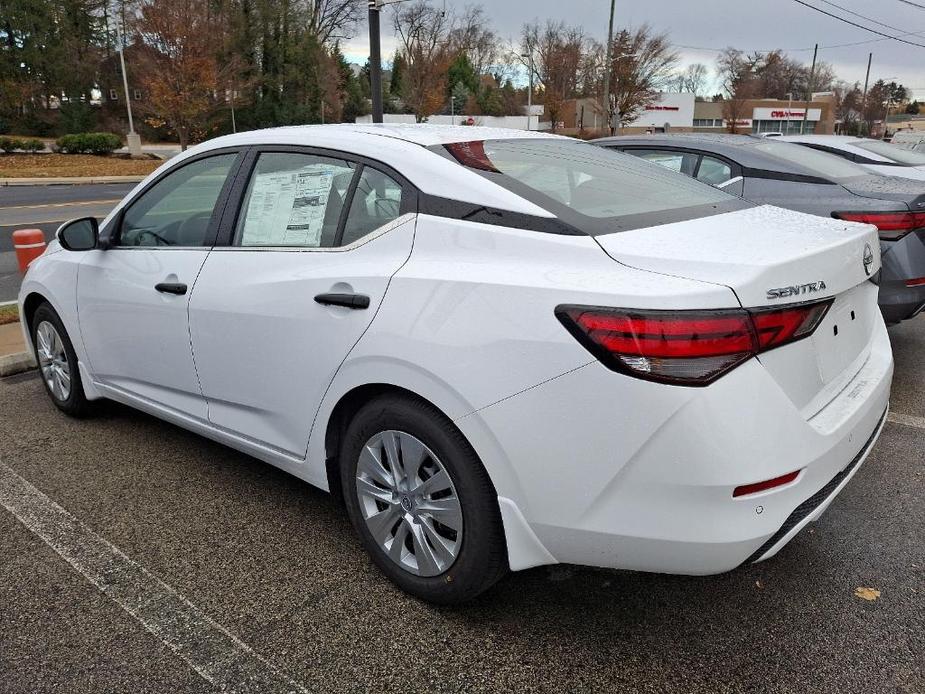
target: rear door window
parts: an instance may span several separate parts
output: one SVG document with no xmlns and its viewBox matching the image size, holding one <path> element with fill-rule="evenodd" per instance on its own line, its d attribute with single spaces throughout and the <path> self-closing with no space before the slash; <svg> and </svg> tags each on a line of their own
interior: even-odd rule
<svg viewBox="0 0 925 694">
<path fill-rule="evenodd" d="M 399 217 L 402 203 L 402 188 L 400 184 L 387 175 L 371 167 L 364 166 L 354 193 L 339 245 L 349 245 Z"/>
<path fill-rule="evenodd" d="M 682 173 L 689 176 L 693 176 L 697 165 L 698 155 L 693 153 L 663 150 L 641 149 L 628 149 L 627 153 L 637 156 L 651 162 L 656 163 L 678 173 Z"/>
<path fill-rule="evenodd" d="M 726 162 L 710 156 L 704 155 L 701 159 L 699 167 L 697 171 L 697 179 L 703 182 L 713 185 L 718 185 L 726 182 L 733 178 L 733 174 L 732 167 Z"/>
</svg>

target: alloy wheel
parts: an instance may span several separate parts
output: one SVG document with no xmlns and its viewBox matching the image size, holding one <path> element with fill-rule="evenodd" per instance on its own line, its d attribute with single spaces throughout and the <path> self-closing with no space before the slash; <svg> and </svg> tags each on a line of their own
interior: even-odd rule
<svg viewBox="0 0 925 694">
<path fill-rule="evenodd" d="M 365 523 L 374 540 L 391 560 L 410 573 L 424 577 L 436 576 L 446 571 L 458 556 L 463 541 L 463 513 L 455 488 L 446 468 L 434 453 L 416 437 L 404 432 L 389 430 L 373 435 L 361 450 L 356 471 L 356 493 Z"/>
<path fill-rule="evenodd" d="M 53 397 L 59 401 L 63 402 L 67 400 L 71 391 L 71 372 L 66 353 L 64 343 L 54 325 L 48 321 L 42 321 L 38 326 L 36 332 L 37 352 L 42 375 Z"/>
</svg>

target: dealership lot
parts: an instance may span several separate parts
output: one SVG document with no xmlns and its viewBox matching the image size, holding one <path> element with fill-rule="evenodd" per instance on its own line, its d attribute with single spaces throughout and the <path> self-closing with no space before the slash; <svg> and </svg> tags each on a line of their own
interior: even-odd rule
<svg viewBox="0 0 925 694">
<path fill-rule="evenodd" d="M 353 536 L 342 512 L 326 495 L 269 466 L 124 407 L 109 404 L 94 420 L 74 422 L 55 411 L 34 374 L 0 381 L 0 479 L 22 479 L 73 517 L 87 532 L 121 551 L 101 580 L 115 586 L 128 561 L 144 578 L 135 588 L 153 599 L 133 616 L 112 592 L 103 593 L 85 578 L 88 556 L 72 558 L 81 573 L 27 527 L 42 523 L 0 512 L 0 692 L 215 691 L 206 678 L 229 683 L 243 661 L 252 677 L 239 691 L 528 690 L 921 692 L 925 687 L 925 552 L 921 519 L 925 516 L 925 317 L 890 330 L 897 362 L 891 419 L 870 458 L 824 516 L 769 562 L 705 578 L 660 576 L 562 566 L 540 568 L 512 575 L 472 605 L 445 611 L 410 600 L 379 575 Z M 191 609 L 226 645 L 234 634 L 245 651 L 208 650 L 185 611 Z M 855 596 L 857 588 L 876 588 L 880 598 L 869 601 Z"/>
</svg>

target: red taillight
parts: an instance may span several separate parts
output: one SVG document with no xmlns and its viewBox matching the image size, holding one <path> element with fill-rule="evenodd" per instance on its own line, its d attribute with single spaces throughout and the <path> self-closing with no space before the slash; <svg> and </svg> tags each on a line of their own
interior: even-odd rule
<svg viewBox="0 0 925 694">
<path fill-rule="evenodd" d="M 925 276 L 920 278 L 910 279 L 905 281 L 906 287 L 914 287 L 925 286 Z"/>
<path fill-rule="evenodd" d="M 799 471 L 795 471 L 778 477 L 760 482 L 739 486 L 734 489 L 733 493 L 733 497 L 749 495 L 788 484 L 796 479 L 799 475 Z"/>
<path fill-rule="evenodd" d="M 878 229 L 880 238 L 884 240 L 898 240 L 913 230 L 925 227 L 925 212 L 834 212 L 833 216 L 842 220 L 866 223 L 875 225 Z"/>
<path fill-rule="evenodd" d="M 798 340 L 811 334 L 825 315 L 831 300 L 821 302 L 752 310 L 730 309 L 699 311 L 644 311 L 578 306 L 559 306 L 555 313 L 566 328 L 591 352 L 611 369 L 652 381 L 697 386 L 708 385 L 725 373 L 761 352 Z"/>
<path fill-rule="evenodd" d="M 476 169 L 497 173 L 498 169 L 493 164 L 485 151 L 485 145 L 484 141 L 469 141 L 445 144 L 444 146 L 451 155 L 462 165 Z"/>
</svg>

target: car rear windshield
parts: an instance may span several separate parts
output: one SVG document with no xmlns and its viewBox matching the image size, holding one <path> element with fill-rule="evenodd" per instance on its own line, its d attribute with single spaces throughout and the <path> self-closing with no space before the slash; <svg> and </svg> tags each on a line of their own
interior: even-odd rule
<svg viewBox="0 0 925 694">
<path fill-rule="evenodd" d="M 442 149 L 459 162 L 555 215 L 568 224 L 593 235 L 689 219 L 750 206 L 742 200 L 718 189 L 639 158 L 580 141 L 563 138 L 521 138 L 517 139 L 474 141 L 448 144 L 433 149 Z"/>
<path fill-rule="evenodd" d="M 754 145 L 756 149 L 788 164 L 798 166 L 802 171 L 791 171 L 791 173 L 806 173 L 835 181 L 870 175 L 870 172 L 859 165 L 833 154 L 819 151 L 806 146 L 773 140 L 766 140 Z"/>
<path fill-rule="evenodd" d="M 925 155 L 918 152 L 907 150 L 892 144 L 876 140 L 864 140 L 851 143 L 857 147 L 881 156 L 897 163 L 909 166 L 920 166 L 925 165 Z"/>
</svg>

